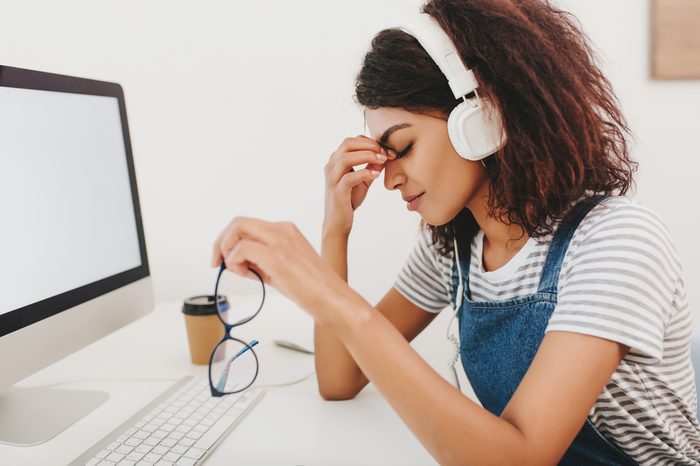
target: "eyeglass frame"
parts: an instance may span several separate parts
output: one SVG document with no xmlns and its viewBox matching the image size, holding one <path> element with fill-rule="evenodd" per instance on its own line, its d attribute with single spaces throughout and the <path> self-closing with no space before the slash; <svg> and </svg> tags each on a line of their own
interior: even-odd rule
<svg viewBox="0 0 700 466">
<path fill-rule="evenodd" d="M 259 307 L 255 313 L 235 323 L 229 324 L 222 318 L 222 313 L 231 308 L 229 307 L 223 311 L 220 307 L 220 297 L 218 293 L 218 289 L 221 277 L 226 269 L 226 264 L 222 261 L 216 280 L 214 292 L 214 299 L 218 318 L 224 326 L 225 330 L 223 337 L 213 348 L 210 356 L 208 368 L 208 379 L 211 392 L 213 397 L 219 397 L 231 394 L 239 393 L 249 388 L 256 381 L 259 371 L 259 361 L 257 355 L 252 347 L 260 343 L 255 339 L 249 344 L 239 339 L 235 338 L 231 335 L 231 330 L 235 327 L 245 324 L 257 316 L 264 304 L 265 300 L 265 285 L 263 279 L 254 269 L 247 267 L 260 280 L 262 287 L 262 300 Z M 238 390 L 228 392 L 222 391 L 215 387 L 212 381 L 212 365 L 215 353 L 220 346 L 229 339 L 242 344 L 244 349 L 232 357 L 227 364 L 226 370 L 222 373 L 222 377 L 228 373 L 228 368 L 238 356 L 249 350 L 255 359 L 256 364 L 256 368 L 254 376 L 249 384 Z"/>
</svg>

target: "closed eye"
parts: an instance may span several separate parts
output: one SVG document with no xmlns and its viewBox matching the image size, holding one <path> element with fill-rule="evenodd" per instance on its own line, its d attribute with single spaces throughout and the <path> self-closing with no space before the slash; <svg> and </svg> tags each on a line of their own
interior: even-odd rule
<svg viewBox="0 0 700 466">
<path fill-rule="evenodd" d="M 397 153 L 397 159 L 399 159 L 406 155 L 412 148 L 413 147 L 413 143 L 411 143 L 402 151 Z"/>
</svg>

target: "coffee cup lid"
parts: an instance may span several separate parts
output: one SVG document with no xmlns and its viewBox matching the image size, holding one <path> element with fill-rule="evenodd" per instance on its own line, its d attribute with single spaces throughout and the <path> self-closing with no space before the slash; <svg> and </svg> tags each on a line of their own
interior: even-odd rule
<svg viewBox="0 0 700 466">
<path fill-rule="evenodd" d="M 216 302 L 213 295 L 198 295 L 185 299 L 182 309 L 182 313 L 189 315 L 209 315 L 217 313 Z M 224 295 L 220 295 L 220 299 L 222 303 L 227 303 L 227 297 Z"/>
</svg>

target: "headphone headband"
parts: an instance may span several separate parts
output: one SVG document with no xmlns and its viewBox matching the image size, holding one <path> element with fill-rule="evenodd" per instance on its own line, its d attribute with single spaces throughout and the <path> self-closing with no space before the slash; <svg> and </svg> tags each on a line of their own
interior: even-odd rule
<svg viewBox="0 0 700 466">
<path fill-rule="evenodd" d="M 460 99 L 478 88 L 478 83 L 472 70 L 467 69 L 453 43 L 441 27 L 435 18 L 425 13 L 422 13 L 409 19 L 397 28 L 416 38 L 447 78 L 450 87 L 456 99 Z"/>
</svg>

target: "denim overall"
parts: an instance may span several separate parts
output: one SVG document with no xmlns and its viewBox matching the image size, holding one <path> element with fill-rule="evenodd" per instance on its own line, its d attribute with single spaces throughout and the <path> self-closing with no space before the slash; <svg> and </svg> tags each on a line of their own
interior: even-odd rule
<svg viewBox="0 0 700 466">
<path fill-rule="evenodd" d="M 469 282 L 470 250 L 460 262 L 462 270 L 464 295 L 458 312 L 461 360 L 470 384 L 484 408 L 499 416 L 514 393 L 529 367 L 544 336 L 545 329 L 557 303 L 557 287 L 559 274 L 567 248 L 576 229 L 588 212 L 606 196 L 594 196 L 579 202 L 568 217 L 561 222 L 554 234 L 542 273 L 537 292 L 531 295 L 503 301 L 470 301 Z M 637 465 L 632 459 L 601 435 L 587 417 L 585 423 L 560 461 L 559 465 Z M 456 295 L 459 278 L 455 263 L 453 267 L 452 282 L 453 295 Z"/>
</svg>

